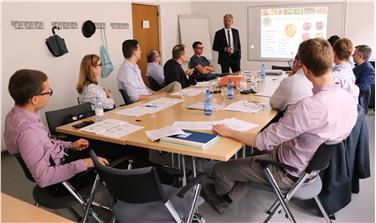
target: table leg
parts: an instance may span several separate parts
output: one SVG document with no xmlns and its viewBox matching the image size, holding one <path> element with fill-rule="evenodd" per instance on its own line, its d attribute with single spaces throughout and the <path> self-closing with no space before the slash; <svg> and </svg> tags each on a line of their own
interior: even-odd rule
<svg viewBox="0 0 376 223">
<path fill-rule="evenodd" d="M 182 168 L 181 168 L 183 172 L 183 178 L 182 180 L 183 182 L 182 181 L 183 185 L 182 184 L 183 188 L 187 183 L 186 171 L 185 162 L 185 156 L 183 155 L 181 155 L 181 160 Z"/>
<path fill-rule="evenodd" d="M 197 175 L 196 168 L 195 157 L 192 157 L 192 164 L 193 176 L 195 179 Z"/>
</svg>

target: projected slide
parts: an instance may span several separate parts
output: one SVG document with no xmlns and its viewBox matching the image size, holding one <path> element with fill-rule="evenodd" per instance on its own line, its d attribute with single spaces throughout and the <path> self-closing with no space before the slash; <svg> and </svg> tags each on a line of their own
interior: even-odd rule
<svg viewBox="0 0 376 223">
<path fill-rule="evenodd" d="M 261 58 L 293 58 L 297 51 L 299 44 L 303 41 L 308 39 L 317 37 L 326 38 L 327 26 L 327 17 L 328 7 L 303 7 L 299 8 L 279 8 L 261 9 Z"/>
</svg>

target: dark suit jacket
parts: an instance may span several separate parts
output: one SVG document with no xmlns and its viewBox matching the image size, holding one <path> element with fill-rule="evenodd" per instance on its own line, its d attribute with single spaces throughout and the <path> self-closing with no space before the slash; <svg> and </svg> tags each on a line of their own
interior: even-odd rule
<svg viewBox="0 0 376 223">
<path fill-rule="evenodd" d="M 164 68 L 165 84 L 167 85 L 175 81 L 179 82 L 183 88 L 189 87 L 191 85 L 195 85 L 196 83 L 196 81 L 191 77 L 188 79 L 186 76 L 184 71 L 179 63 L 174 59 L 170 59 L 165 63 Z"/>
<path fill-rule="evenodd" d="M 228 43 L 227 43 L 225 30 L 224 28 L 216 32 L 213 44 L 213 50 L 218 52 L 219 53 L 218 58 L 218 63 L 221 64 L 227 63 L 231 58 L 239 60 L 241 59 L 241 47 L 240 42 L 239 33 L 237 29 L 231 28 L 233 39 L 234 47 L 233 45 L 234 51 L 232 54 L 225 52 L 225 47 L 228 47 Z"/>
</svg>

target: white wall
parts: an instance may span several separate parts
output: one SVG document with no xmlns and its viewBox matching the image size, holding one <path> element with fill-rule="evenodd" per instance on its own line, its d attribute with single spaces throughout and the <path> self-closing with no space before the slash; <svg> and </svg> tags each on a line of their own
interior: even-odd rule
<svg viewBox="0 0 376 223">
<path fill-rule="evenodd" d="M 172 2 L 166 1 L 160 3 L 160 17 L 161 19 L 160 24 L 161 30 L 160 28 L 161 38 L 161 50 L 162 62 L 164 63 L 172 57 L 172 49 L 174 45 L 180 43 L 180 36 L 178 24 L 178 15 L 187 15 L 191 14 L 191 2 Z"/>
<path fill-rule="evenodd" d="M 223 15 L 230 12 L 234 17 L 234 22 L 233 27 L 239 29 L 242 48 L 242 53 L 241 66 L 242 70 L 252 70 L 259 69 L 261 63 L 265 63 L 268 69 L 273 64 L 286 66 L 286 63 L 254 61 L 248 61 L 247 58 L 248 25 L 247 8 L 248 6 L 269 5 L 283 4 L 283 1 L 258 1 L 256 0 L 251 2 L 239 1 L 241 2 L 229 1 L 221 1 L 217 2 L 211 1 L 198 1 L 192 2 L 191 10 L 193 15 L 203 15 L 209 17 L 209 30 L 211 38 L 214 39 L 215 32 L 223 27 Z M 362 44 L 368 44 L 375 52 L 374 43 L 374 3 L 370 1 L 362 2 L 356 1 L 346 2 L 346 7 L 347 11 L 345 27 L 345 36 L 351 39 L 355 45 Z M 217 62 L 218 54 L 214 51 L 212 63 L 216 65 L 217 68 L 220 72 L 220 67 L 216 64 Z M 315 3 L 318 1 L 310 1 L 305 0 L 301 1 L 289 2 L 290 3 Z M 333 2 L 340 2 L 342 1 L 334 0 Z M 207 50 L 210 46 L 205 46 Z M 373 58 L 375 58 L 375 54 L 374 52 Z"/>
<path fill-rule="evenodd" d="M 37 69 L 46 73 L 49 77 L 49 82 L 51 87 L 54 91 L 54 95 L 51 97 L 47 106 L 42 112 L 77 104 L 75 86 L 78 80 L 79 66 L 82 57 L 87 54 L 94 53 L 99 54 L 99 48 L 101 44 L 100 34 L 99 30 L 90 38 L 86 38 L 82 35 L 81 28 L 82 23 L 89 19 L 98 22 L 105 22 L 107 29 L 107 39 L 110 57 L 115 67 L 115 69 L 109 77 L 100 81 L 102 85 L 108 87 L 114 94 L 116 104 L 121 104 L 122 100 L 116 86 L 116 73 L 123 59 L 121 45 L 124 40 L 132 37 L 132 27 L 131 2 L 117 3 L 53 3 L 44 2 L 40 3 L 3 3 L 2 12 L 2 40 L 3 52 L 1 73 L 2 85 L 3 90 L 1 95 L 2 105 L 2 126 L 3 128 L 5 116 L 14 104 L 7 90 L 8 81 L 10 77 L 16 70 L 24 68 Z M 48 50 L 45 43 L 45 39 L 51 35 L 51 21 L 77 21 L 79 29 L 67 29 L 56 30 L 57 34 L 64 38 L 68 49 L 69 53 L 59 57 L 53 57 Z M 10 22 L 12 20 L 21 20 L 44 21 L 44 29 L 38 30 L 14 29 Z M 113 29 L 109 26 L 111 22 L 116 22 L 129 23 L 131 29 Z"/>
</svg>

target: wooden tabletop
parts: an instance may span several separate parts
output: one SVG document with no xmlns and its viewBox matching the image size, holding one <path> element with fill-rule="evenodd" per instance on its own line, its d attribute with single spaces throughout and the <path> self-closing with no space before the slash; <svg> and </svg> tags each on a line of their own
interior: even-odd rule
<svg viewBox="0 0 376 223">
<path fill-rule="evenodd" d="M 1 192 L 1 222 L 28 222 L 32 223 L 49 222 L 73 222 L 73 221 L 57 215 L 44 209 L 40 208 L 8 195 Z"/>
<path fill-rule="evenodd" d="M 159 112 L 153 117 L 149 114 L 139 117 L 132 117 L 113 113 L 125 107 L 120 107 L 105 114 L 105 118 L 109 118 L 127 121 L 133 124 L 144 126 L 146 128 L 120 138 L 112 138 L 81 131 L 72 127 L 76 122 L 61 126 L 57 128 L 58 132 L 77 136 L 125 145 L 132 145 L 150 149 L 163 151 L 186 155 L 196 157 L 225 161 L 229 160 L 243 145 L 241 143 L 231 139 L 223 137 L 217 142 L 205 150 L 192 149 L 169 145 L 161 144 L 158 142 L 153 142 L 148 139 L 144 131 L 149 130 L 155 130 L 174 123 L 174 121 L 211 121 L 234 117 L 241 120 L 251 122 L 259 125 L 259 127 L 249 130 L 249 132 L 258 132 L 276 116 L 277 112 L 268 106 L 256 114 L 220 110 L 215 112 L 210 116 L 206 116 L 202 110 L 193 110 L 185 108 L 189 105 L 198 102 L 203 102 L 204 93 L 194 97 L 184 97 L 184 103 L 180 103 L 165 109 Z M 247 95 L 241 95 L 236 90 L 234 99 L 225 99 L 225 103 L 228 104 L 241 100 L 245 100 L 253 102 L 262 102 L 269 103 L 269 98 L 257 96 L 251 94 Z M 214 94 L 213 101 L 215 103 L 222 104 L 224 99 L 220 93 Z M 133 107 L 145 102 L 139 102 L 126 107 Z M 94 120 L 94 116 L 87 119 Z M 259 85 L 260 90 L 262 85 Z"/>
</svg>

